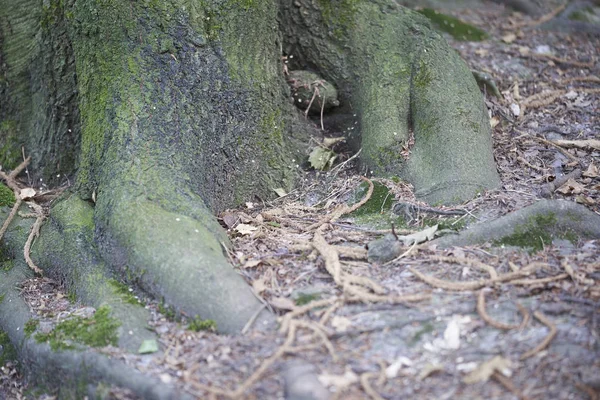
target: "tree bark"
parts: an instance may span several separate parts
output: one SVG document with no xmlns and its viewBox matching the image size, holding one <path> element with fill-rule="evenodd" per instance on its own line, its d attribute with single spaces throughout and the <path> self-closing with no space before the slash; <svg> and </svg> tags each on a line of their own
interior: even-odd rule
<svg viewBox="0 0 600 400">
<path fill-rule="evenodd" d="M 215 320 L 220 332 L 237 333 L 262 306 L 250 289 L 228 263 L 223 253 L 229 242 L 213 213 L 245 201 L 275 197 L 274 188 L 291 189 L 302 171 L 298 166 L 307 157 L 309 138 L 321 135 L 293 106 L 283 73 L 282 50 L 297 57 L 295 67 L 317 71 L 340 89 L 342 105 L 337 112 L 351 140 L 363 149 L 363 161 L 375 175 L 403 177 L 414 184 L 420 197 L 433 202 L 459 202 L 499 183 L 492 158 L 489 126 L 478 87 L 463 62 L 423 18 L 388 1 L 328 0 L 163 0 L 120 1 L 114 0 L 0 0 L 0 50 L 2 80 L 0 110 L 0 163 L 10 166 L 17 164 L 22 148 L 34 157 L 31 172 L 34 182 L 63 183 L 66 176 L 74 185 L 52 205 L 49 218 L 33 248 L 32 258 L 48 275 L 66 283 L 80 301 L 98 307 L 109 304 L 114 317 L 121 321 L 119 345 L 133 351 L 151 334 L 143 330 L 147 313 L 139 306 L 125 303 L 113 279 L 135 286 L 187 316 Z M 17 217 L 3 240 L 20 271 L 26 269 L 20 257 L 28 222 Z M 21 333 L 16 328 L 24 318 L 13 314 L 0 302 L 0 325 L 9 332 L 12 341 L 25 352 Z M 0 294 L 15 295 L 13 285 L 0 285 Z M 0 282 L 14 279 L 15 273 L 0 271 Z M 267 322 L 273 318 L 263 312 L 260 321 Z M 0 214 L 3 221 L 9 210 L 2 208 Z"/>
</svg>

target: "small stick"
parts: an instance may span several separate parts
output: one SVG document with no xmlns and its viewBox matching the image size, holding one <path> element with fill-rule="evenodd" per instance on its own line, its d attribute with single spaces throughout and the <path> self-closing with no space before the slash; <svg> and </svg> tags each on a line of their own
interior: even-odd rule
<svg viewBox="0 0 600 400">
<path fill-rule="evenodd" d="M 515 329 L 519 327 L 518 325 L 508 324 L 503 323 L 495 320 L 488 314 L 486 310 L 485 297 L 485 290 L 483 289 L 479 291 L 477 306 L 477 310 L 482 319 L 487 323 L 492 326 L 499 329 L 508 330 Z"/>
<path fill-rule="evenodd" d="M 538 353 L 546 348 L 551 342 L 557 334 L 557 330 L 556 325 L 549 320 L 545 315 L 538 311 L 533 313 L 537 319 L 545 325 L 550 328 L 550 333 L 546 336 L 542 342 L 532 349 L 523 354 L 520 358 L 521 362 L 522 361 Z"/>
</svg>

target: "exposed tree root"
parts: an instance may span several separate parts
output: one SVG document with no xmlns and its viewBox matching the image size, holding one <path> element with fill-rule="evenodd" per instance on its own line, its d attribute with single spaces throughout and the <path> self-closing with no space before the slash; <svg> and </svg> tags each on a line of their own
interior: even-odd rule
<svg viewBox="0 0 600 400">
<path fill-rule="evenodd" d="M 546 348 L 551 342 L 557 334 L 557 330 L 556 325 L 545 316 L 545 315 L 538 311 L 533 313 L 536 318 L 550 329 L 550 333 L 546 336 L 542 342 L 532 349 L 521 355 L 520 359 L 521 361 L 531 357 L 535 355 Z"/>
<path fill-rule="evenodd" d="M 376 400 L 385 400 L 372 386 L 370 383 L 370 379 L 381 376 L 379 373 L 371 372 L 367 372 L 360 375 L 360 382 L 362 387 L 365 392 L 371 399 Z"/>
<path fill-rule="evenodd" d="M 438 256 L 432 256 L 431 259 L 437 261 L 444 262 L 453 263 L 470 266 L 471 267 L 477 268 L 486 272 L 489 274 L 491 279 L 495 279 L 499 277 L 496 271 L 493 267 L 482 262 L 476 259 L 460 257 Z"/>
<path fill-rule="evenodd" d="M 36 273 L 43 276 L 43 270 L 36 265 L 33 261 L 30 256 L 30 252 L 32 244 L 34 239 L 39 236 L 39 232 L 42 224 L 46 217 L 46 216 L 42 207 L 30 201 L 30 205 L 34 208 L 36 220 L 33 225 L 24 247 L 24 257 L 28 266 Z"/>
<path fill-rule="evenodd" d="M 511 26 L 511 29 L 526 28 L 532 28 L 542 24 L 549 21 L 554 18 L 562 12 L 568 4 L 568 1 L 553 9 L 550 13 L 544 15 L 539 18 L 532 21 L 528 21 Z"/>
<path fill-rule="evenodd" d="M 486 312 L 485 297 L 485 290 L 480 290 L 478 297 L 477 306 L 477 310 L 481 318 L 488 324 L 498 329 L 507 330 L 515 329 L 519 327 L 519 325 L 507 324 L 495 320 Z"/>
<path fill-rule="evenodd" d="M 508 390 L 512 393 L 520 400 L 527 400 L 528 398 L 521 393 L 514 385 L 510 380 L 510 379 L 500 373 L 501 372 L 496 371 L 492 374 L 492 377 Z"/>
<path fill-rule="evenodd" d="M 307 233 L 314 230 L 322 231 L 326 228 L 327 224 L 334 222 L 342 216 L 346 214 L 350 213 L 358 209 L 367 202 L 370 198 L 373 192 L 374 188 L 372 181 L 365 177 L 360 177 L 370 185 L 364 197 L 357 203 L 351 206 L 345 205 L 338 206 L 332 213 L 328 214 L 323 218 L 319 221 L 313 224 L 306 228 Z"/>
</svg>

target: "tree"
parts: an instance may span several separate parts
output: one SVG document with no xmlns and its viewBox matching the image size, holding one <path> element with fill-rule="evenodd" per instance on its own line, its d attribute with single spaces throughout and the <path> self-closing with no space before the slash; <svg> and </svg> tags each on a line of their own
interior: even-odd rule
<svg viewBox="0 0 600 400">
<path fill-rule="evenodd" d="M 6 170 L 16 167 L 22 149 L 31 156 L 32 178 L 57 186 L 67 177 L 73 184 L 55 203 L 30 254 L 47 275 L 63 280 L 78 300 L 96 307 L 108 304 L 122 327 L 118 344 L 135 351 L 152 334 L 144 330 L 146 311 L 123 300 L 119 282 L 135 285 L 187 316 L 214 319 L 220 332 L 237 333 L 261 306 L 222 254 L 228 240 L 213 214 L 247 200 L 272 198 L 277 188 L 290 189 L 303 171 L 298 166 L 308 153 L 307 142 L 321 133 L 292 105 L 281 59 L 282 55 L 294 56 L 293 69 L 312 70 L 338 87 L 340 106 L 333 111 L 336 129 L 350 131 L 349 141 L 362 150 L 361 161 L 373 175 L 404 178 L 414 184 L 418 197 L 435 204 L 460 202 L 499 184 L 492 156 L 489 122 L 479 89 L 465 64 L 423 17 L 388 0 L 258 0 L 190 1 L 52 0 L 48 2 L 0 0 L 2 63 L 0 161 Z M 0 320 L 23 324 L 28 317 L 12 287 L 25 277 L 20 255 L 32 220 L 16 218 L 4 238 L 4 251 L 14 259 L 15 267 L 1 276 L 0 290 L 6 297 L 0 309 Z M 22 331 L 12 341 L 21 342 Z M 263 311 L 264 322 L 272 319 Z"/>
</svg>

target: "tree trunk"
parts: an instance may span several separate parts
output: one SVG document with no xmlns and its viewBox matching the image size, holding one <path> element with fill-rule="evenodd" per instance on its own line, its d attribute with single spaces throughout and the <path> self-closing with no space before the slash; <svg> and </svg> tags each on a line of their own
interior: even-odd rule
<svg viewBox="0 0 600 400">
<path fill-rule="evenodd" d="M 467 67 L 421 16 L 385 0 L 249 0 L 155 1 L 79 0 L 0 0 L 0 96 L 0 161 L 5 168 L 17 165 L 22 148 L 34 158 L 30 169 L 35 182 L 62 183 L 68 178 L 75 185 L 54 204 L 31 256 L 48 275 L 63 280 L 80 301 L 97 307 L 109 305 L 115 318 L 121 321 L 119 345 L 134 351 L 150 334 L 143 329 L 147 316 L 144 308 L 124 302 L 115 279 L 138 287 L 188 316 L 215 320 L 220 332 L 237 333 L 262 306 L 223 255 L 228 239 L 213 213 L 249 200 L 274 198 L 276 188 L 291 189 L 301 172 L 298 166 L 307 157 L 309 138 L 318 134 L 293 106 L 283 73 L 282 50 L 297 57 L 295 67 L 314 70 L 331 81 L 341 92 L 341 105 L 336 112 L 351 140 L 362 149 L 362 159 L 374 175 L 398 176 L 413 182 L 419 196 L 432 202 L 462 201 L 499 183 L 492 157 L 489 125 L 480 92 Z M 30 221 L 16 218 L 3 240 L 17 270 L 31 276 L 20 255 Z M 24 318 L 5 310 L 0 302 L 0 327 L 13 327 Z M 16 295 L 8 273 L 0 271 L 0 294 Z M 7 329 L 14 343 L 22 343 L 22 332 Z M 4 221 L 9 210 L 2 207 L 0 214 Z"/>
</svg>

